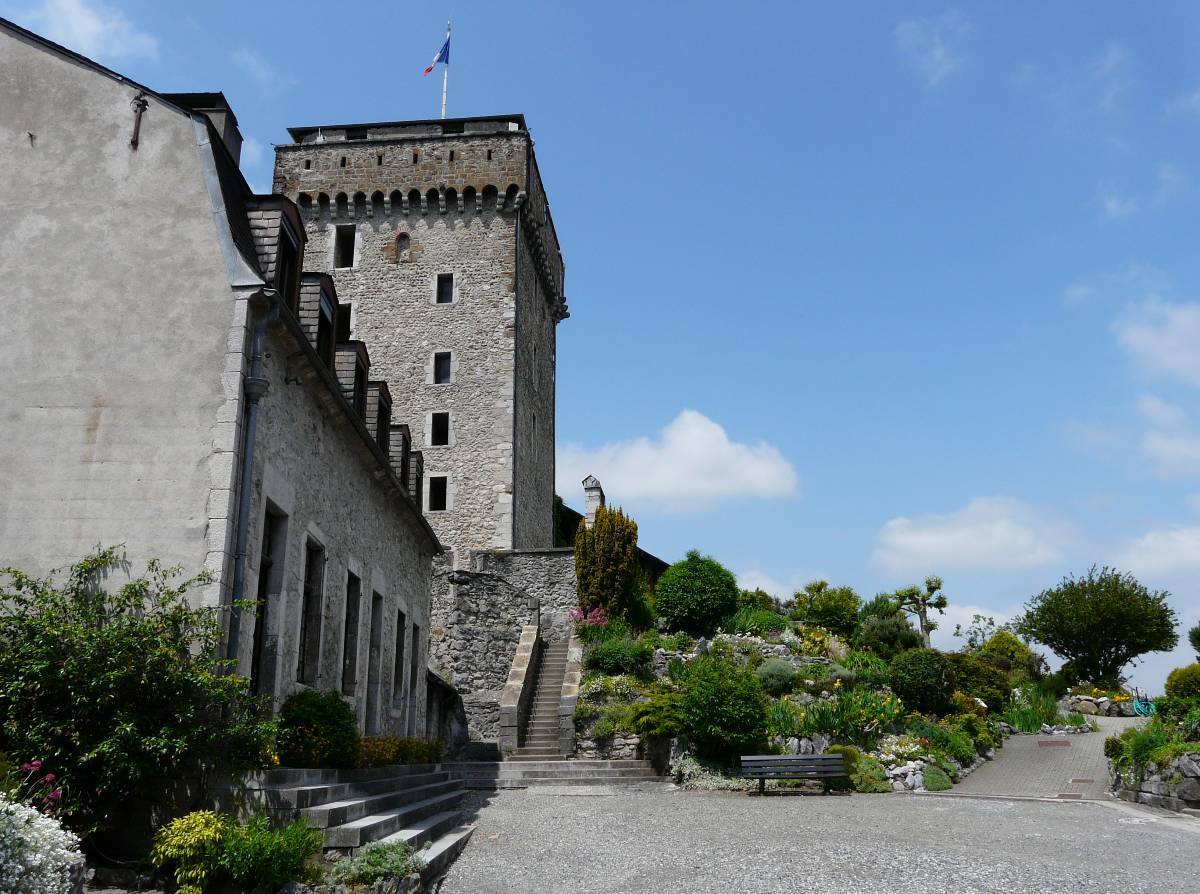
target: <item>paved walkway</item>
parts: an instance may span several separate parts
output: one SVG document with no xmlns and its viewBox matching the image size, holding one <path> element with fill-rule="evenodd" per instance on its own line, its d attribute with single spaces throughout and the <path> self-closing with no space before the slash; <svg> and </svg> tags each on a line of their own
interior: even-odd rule
<svg viewBox="0 0 1200 894">
<path fill-rule="evenodd" d="M 1139 718 L 1096 717 L 1101 731 L 1086 734 L 1062 736 L 1016 735 L 1007 739 L 1003 748 L 997 752 L 997 759 L 980 767 L 947 794 L 1045 798 L 1058 798 L 1064 800 L 1103 800 L 1108 798 L 1108 765 L 1103 753 L 1103 740 L 1138 722 Z"/>
<path fill-rule="evenodd" d="M 704 894 L 1021 894 L 1032 892 L 1096 894 L 1197 894 L 1196 854 L 1200 851 L 1200 821 L 1154 813 L 1122 802 L 1060 802 L 902 795 L 804 796 L 751 797 L 743 794 L 684 792 L 665 787 L 623 786 L 601 789 L 504 791 L 488 797 L 470 844 L 449 871 L 441 894 L 654 894 L 659 891 Z"/>
</svg>

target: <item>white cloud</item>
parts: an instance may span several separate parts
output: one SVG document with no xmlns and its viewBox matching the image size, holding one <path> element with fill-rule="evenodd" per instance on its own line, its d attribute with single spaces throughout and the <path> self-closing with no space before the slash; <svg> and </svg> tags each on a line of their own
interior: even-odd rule
<svg viewBox="0 0 1200 894">
<path fill-rule="evenodd" d="M 1159 575 L 1185 571 L 1200 570 L 1200 527 L 1175 527 L 1150 531 L 1125 548 L 1117 557 L 1115 561 L 1118 568 L 1131 570 L 1138 574 Z"/>
<path fill-rule="evenodd" d="M 953 568 L 970 568 L 1003 570 L 1041 566 L 1060 560 L 1061 533 L 1034 508 L 1018 500 L 998 497 L 975 498 L 963 508 L 951 514 L 893 518 L 880 531 L 872 560 L 891 572 L 927 574 Z"/>
<path fill-rule="evenodd" d="M 1116 220 L 1135 214 L 1140 208 L 1140 204 L 1137 198 L 1121 195 L 1111 188 L 1103 188 L 1099 197 L 1099 201 L 1103 216 L 1107 220 Z"/>
<path fill-rule="evenodd" d="M 295 85 L 297 81 L 294 77 L 280 72 L 270 60 L 257 50 L 243 47 L 232 53 L 232 62 L 253 80 L 264 93 L 274 93 Z"/>
<path fill-rule="evenodd" d="M 1111 325 L 1121 346 L 1134 361 L 1148 372 L 1200 387 L 1200 304 L 1170 304 L 1154 296 L 1133 307 Z"/>
<path fill-rule="evenodd" d="M 1152 463 L 1159 474 L 1168 477 L 1200 477 L 1200 435 L 1184 433 L 1171 433 L 1155 430 L 1151 430 L 1144 435 L 1141 444 L 1141 451 Z"/>
<path fill-rule="evenodd" d="M 957 650 L 965 644 L 965 637 L 954 637 L 954 629 L 960 625 L 965 629 L 970 626 L 975 615 L 980 615 L 993 618 L 998 626 L 1007 623 L 1018 613 L 1019 609 L 1000 610 L 976 605 L 964 605 L 953 602 L 953 593 L 949 594 L 950 601 L 943 614 L 934 613 L 932 617 L 938 624 L 938 628 L 934 630 L 931 636 L 932 643 L 935 647 L 945 650 Z"/>
<path fill-rule="evenodd" d="M 685 409 L 653 439 L 642 437 L 589 449 L 574 443 L 559 447 L 557 462 L 559 493 L 577 493 L 580 481 L 590 473 L 598 477 L 612 501 L 676 512 L 709 509 L 719 501 L 741 497 L 774 498 L 792 496 L 796 491 L 798 474 L 777 448 L 764 442 L 742 443 L 731 440 L 722 426 L 698 412 Z"/>
<path fill-rule="evenodd" d="M 970 31 L 970 25 L 952 11 L 936 18 L 902 21 L 895 27 L 895 39 L 899 49 L 932 88 L 938 85 L 961 70 L 965 59 L 952 44 L 955 40 Z"/>
<path fill-rule="evenodd" d="M 1176 97 L 1169 101 L 1166 108 L 1168 114 L 1200 114 L 1200 88 L 1185 94 Z"/>
<path fill-rule="evenodd" d="M 49 39 L 81 54 L 99 59 L 158 58 L 158 41 L 154 36 L 138 29 L 121 11 L 98 0 L 44 0 L 41 4 L 26 13 L 32 27 Z"/>
<path fill-rule="evenodd" d="M 1186 413 L 1179 406 L 1163 400 L 1152 394 L 1145 394 L 1138 398 L 1138 408 L 1140 413 L 1154 426 L 1161 429 L 1176 430 L 1186 427 L 1187 423 Z"/>
<path fill-rule="evenodd" d="M 737 574 L 738 587 L 745 590 L 761 589 L 777 599 L 783 600 L 791 597 L 798 587 L 785 584 L 765 573 L 757 570 L 751 570 Z"/>
<path fill-rule="evenodd" d="M 1132 85 L 1132 79 L 1128 72 L 1128 51 L 1118 42 L 1110 42 L 1102 54 L 1091 63 L 1088 71 L 1097 92 L 1096 101 L 1099 108 L 1106 112 L 1114 111 Z"/>
</svg>

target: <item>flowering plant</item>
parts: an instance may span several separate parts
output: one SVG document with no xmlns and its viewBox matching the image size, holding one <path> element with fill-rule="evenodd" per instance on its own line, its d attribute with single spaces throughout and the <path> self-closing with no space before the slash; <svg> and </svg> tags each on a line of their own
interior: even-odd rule
<svg viewBox="0 0 1200 894">
<path fill-rule="evenodd" d="M 66 894 L 71 888 L 70 867 L 80 859 L 79 842 L 75 835 L 63 829 L 58 820 L 42 813 L 37 809 L 0 793 L 0 878 L 6 885 L 3 890 L 20 892 L 24 894 Z"/>
<path fill-rule="evenodd" d="M 595 607 L 585 614 L 581 609 L 576 608 L 569 610 L 569 618 L 572 623 L 579 627 L 594 627 L 607 625 L 609 621 L 608 615 L 603 607 Z"/>
<path fill-rule="evenodd" d="M 879 761 L 887 768 L 892 768 L 925 756 L 928 745 L 928 741 L 909 736 L 887 735 L 882 739 L 876 752 Z"/>
<path fill-rule="evenodd" d="M 26 776 L 19 782 L 18 791 L 22 796 L 21 800 L 39 810 L 46 815 L 60 815 L 62 811 L 62 798 L 63 792 L 57 776 L 51 772 L 42 773 L 43 763 L 40 758 L 21 764 L 20 769 Z"/>
</svg>

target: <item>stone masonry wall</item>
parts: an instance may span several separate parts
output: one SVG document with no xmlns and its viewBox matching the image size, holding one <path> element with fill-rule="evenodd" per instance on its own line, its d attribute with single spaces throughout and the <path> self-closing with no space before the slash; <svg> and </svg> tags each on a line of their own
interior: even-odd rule
<svg viewBox="0 0 1200 894">
<path fill-rule="evenodd" d="M 261 402 L 254 462 L 255 474 L 246 593 L 257 594 L 265 505 L 287 516 L 285 545 L 272 572 L 279 582 L 267 598 L 266 675 L 277 706 L 289 694 L 304 687 L 297 680 L 306 541 L 312 539 L 326 549 L 318 676 L 311 688 L 343 691 L 353 704 L 361 725 L 369 731 L 425 735 L 427 633 L 429 629 L 431 548 L 414 511 L 376 475 L 378 463 L 363 438 L 332 403 L 324 383 L 315 380 L 296 339 L 281 321 L 269 331 L 264 370 L 271 387 Z M 361 579 L 355 670 L 350 689 L 342 690 L 348 571 Z M 241 627 L 242 673 L 248 673 L 253 647 L 254 617 L 247 617 Z M 397 676 L 394 665 L 400 611 L 404 613 L 403 666 Z M 378 614 L 373 616 L 374 595 L 382 597 Z M 414 648 L 417 672 L 412 674 Z M 414 641 L 413 624 L 420 630 Z"/>
<path fill-rule="evenodd" d="M 503 551 L 480 551 L 472 554 L 472 567 L 475 571 L 501 577 L 539 603 L 542 617 L 543 638 L 551 640 L 562 638 L 567 632 L 567 613 L 578 605 L 573 548 L 555 548 L 540 550 Z"/>
</svg>

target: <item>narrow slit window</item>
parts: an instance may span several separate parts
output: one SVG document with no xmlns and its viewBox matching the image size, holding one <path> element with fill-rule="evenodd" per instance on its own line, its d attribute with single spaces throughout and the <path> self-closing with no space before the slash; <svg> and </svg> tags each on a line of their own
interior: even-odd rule
<svg viewBox="0 0 1200 894">
<path fill-rule="evenodd" d="M 378 153 L 377 156 L 377 166 L 383 166 L 383 153 Z"/>
<path fill-rule="evenodd" d="M 454 277 L 452 273 L 438 274 L 436 286 L 436 303 L 441 304 L 448 304 L 453 302 L 454 296 Z"/>
<path fill-rule="evenodd" d="M 338 306 L 336 339 L 338 343 L 350 342 L 352 335 L 351 325 L 352 305 L 349 303 L 340 303 Z"/>
<path fill-rule="evenodd" d="M 412 163 L 416 165 L 419 161 L 419 152 L 413 152 L 412 157 Z"/>
<path fill-rule="evenodd" d="M 343 157 L 340 158 L 340 167 L 345 168 L 347 165 L 347 158 L 343 156 Z"/>
<path fill-rule="evenodd" d="M 332 366 L 333 362 L 335 316 L 333 303 L 327 294 L 323 290 L 320 294 L 316 351 L 326 365 Z"/>
<path fill-rule="evenodd" d="M 446 511 L 448 503 L 448 480 L 446 476 L 431 476 L 429 480 L 429 511 Z"/>
<path fill-rule="evenodd" d="M 297 679 L 300 683 L 315 684 L 319 669 L 325 563 L 325 549 L 319 544 L 309 539 L 305 551 L 305 574 L 304 578 Z"/>
<path fill-rule="evenodd" d="M 431 433 L 430 440 L 431 446 L 449 446 L 450 416 L 449 412 L 436 412 L 432 414 L 431 425 Z"/>
<path fill-rule="evenodd" d="M 449 154 L 449 161 L 454 163 L 455 159 L 455 151 L 450 149 Z"/>
<path fill-rule="evenodd" d="M 357 676 L 359 622 L 361 591 L 361 579 L 351 571 L 347 573 L 342 682 L 342 692 L 347 695 L 353 695 L 356 688 Z"/>
<path fill-rule="evenodd" d="M 397 615 L 395 650 L 393 673 L 393 705 L 398 706 L 402 705 L 405 694 L 404 688 L 405 670 L 405 639 L 407 632 L 407 619 L 404 611 L 399 611 Z"/>
<path fill-rule="evenodd" d="M 488 161 L 494 160 L 493 159 L 493 150 L 489 149 L 487 151 L 486 157 Z"/>
<path fill-rule="evenodd" d="M 352 224 L 346 225 L 337 225 L 335 239 L 335 250 L 334 267 L 339 268 L 349 268 L 354 266 L 354 258 L 356 227 Z"/>
<path fill-rule="evenodd" d="M 311 169 L 311 160 L 307 158 L 304 162 L 303 166 L 305 170 L 307 170 Z"/>
<path fill-rule="evenodd" d="M 433 376 L 434 384 L 449 384 L 451 381 L 451 352 L 437 352 L 434 356 L 434 365 Z"/>
</svg>

